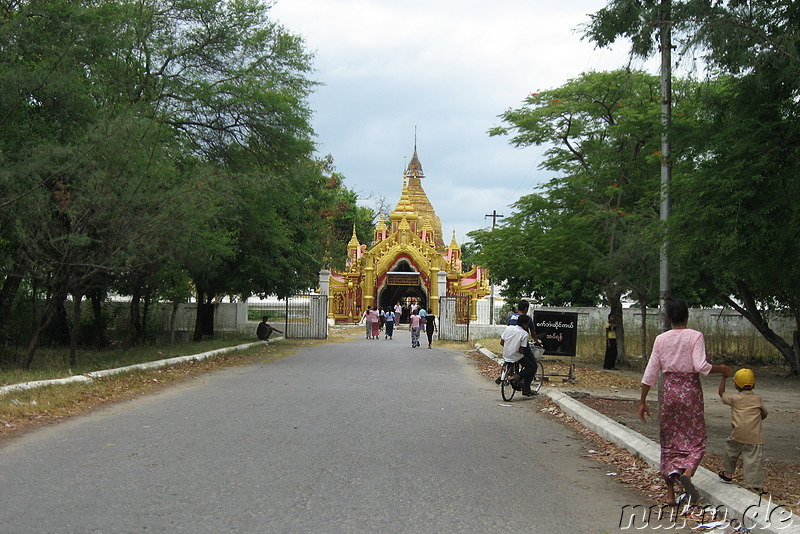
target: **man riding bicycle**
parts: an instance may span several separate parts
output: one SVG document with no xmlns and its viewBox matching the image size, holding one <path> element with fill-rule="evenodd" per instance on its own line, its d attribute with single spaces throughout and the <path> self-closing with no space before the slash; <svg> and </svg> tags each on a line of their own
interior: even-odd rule
<svg viewBox="0 0 800 534">
<path fill-rule="evenodd" d="M 530 396 L 536 394 L 531 391 L 531 386 L 536 370 L 536 361 L 528 346 L 528 342 L 531 317 L 523 314 L 518 317 L 515 325 L 507 325 L 501 337 L 500 343 L 503 348 L 503 357 L 506 362 L 518 362 L 523 366 L 519 377 L 522 381 L 521 388 L 523 396 Z"/>
</svg>

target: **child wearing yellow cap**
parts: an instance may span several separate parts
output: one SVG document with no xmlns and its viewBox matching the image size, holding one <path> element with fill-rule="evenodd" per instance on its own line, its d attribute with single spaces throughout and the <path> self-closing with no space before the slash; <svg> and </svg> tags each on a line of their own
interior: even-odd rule
<svg viewBox="0 0 800 534">
<path fill-rule="evenodd" d="M 755 385 L 755 377 L 752 369 L 742 368 L 735 373 L 733 379 L 737 393 L 725 393 L 726 377 L 722 377 L 719 388 L 719 394 L 724 404 L 731 406 L 732 426 L 732 434 L 726 442 L 723 460 L 723 470 L 717 474 L 724 483 L 731 483 L 740 457 L 742 458 L 745 485 L 759 492 L 763 490 L 764 475 L 763 462 L 763 447 L 764 441 L 762 421 L 768 414 L 761 397 L 753 392 Z"/>
</svg>

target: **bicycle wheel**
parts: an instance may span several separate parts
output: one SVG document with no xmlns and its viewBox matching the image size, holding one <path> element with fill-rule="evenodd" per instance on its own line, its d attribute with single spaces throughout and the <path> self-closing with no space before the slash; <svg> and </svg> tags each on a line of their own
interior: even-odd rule
<svg viewBox="0 0 800 534">
<path fill-rule="evenodd" d="M 544 370 L 543 365 L 541 361 L 537 361 L 537 363 L 533 380 L 531 384 L 531 391 L 538 394 L 542 387 L 544 380 Z"/>
<path fill-rule="evenodd" d="M 504 366 L 501 375 L 501 395 L 504 401 L 510 402 L 514 396 L 516 392 L 509 380 L 509 375 L 513 375 L 512 368 L 509 364 L 509 366 Z"/>
</svg>

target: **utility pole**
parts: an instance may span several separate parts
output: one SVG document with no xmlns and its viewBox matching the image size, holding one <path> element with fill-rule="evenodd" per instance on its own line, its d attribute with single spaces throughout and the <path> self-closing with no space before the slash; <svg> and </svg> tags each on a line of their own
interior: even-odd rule
<svg viewBox="0 0 800 534">
<path fill-rule="evenodd" d="M 668 242 L 665 235 L 666 227 L 665 223 L 669 215 L 670 203 L 669 183 L 671 178 L 671 144 L 669 139 L 671 122 L 671 52 L 672 48 L 671 39 L 671 0 L 662 0 L 660 14 L 661 85 L 662 104 L 661 111 L 661 120 L 663 129 L 661 141 L 661 189 L 660 220 L 662 224 L 662 241 L 660 249 L 659 288 L 659 301 L 662 332 L 670 329 L 670 322 L 666 314 L 666 301 L 671 298 L 671 288 L 668 255 Z"/>
<path fill-rule="evenodd" d="M 489 323 L 490 325 L 494 324 L 494 286 L 491 280 L 491 272 L 490 274 L 490 319 Z M 497 214 L 496 210 L 493 210 L 492 214 L 486 214 L 485 218 L 492 217 L 492 231 L 494 231 L 496 224 L 496 219 L 505 217 L 503 215 Z"/>
</svg>

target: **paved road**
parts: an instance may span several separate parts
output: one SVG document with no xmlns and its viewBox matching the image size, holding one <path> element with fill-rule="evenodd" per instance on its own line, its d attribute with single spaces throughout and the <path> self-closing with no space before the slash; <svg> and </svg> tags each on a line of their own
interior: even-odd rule
<svg viewBox="0 0 800 534">
<path fill-rule="evenodd" d="M 21 436 L 0 447 L 0 533 L 8 533 L 341 532 L 608 532 L 618 530 L 622 505 L 638 505 L 639 499 L 610 478 L 607 469 L 586 458 L 586 445 L 567 429 L 537 412 L 538 399 L 523 399 L 504 406 L 494 385 L 479 376 L 459 351 L 411 349 L 402 332 L 392 341 L 358 340 L 309 348 L 285 359 L 221 371 L 157 393 Z"/>
</svg>

